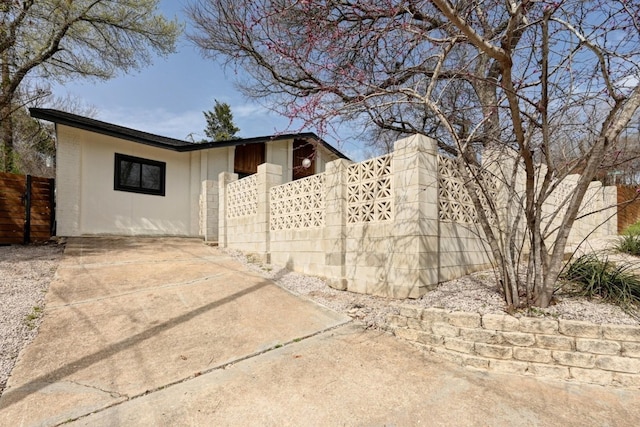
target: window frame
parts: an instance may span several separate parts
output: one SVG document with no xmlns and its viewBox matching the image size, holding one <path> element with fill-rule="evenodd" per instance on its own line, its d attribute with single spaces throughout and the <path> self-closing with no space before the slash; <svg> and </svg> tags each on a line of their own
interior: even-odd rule
<svg viewBox="0 0 640 427">
<path fill-rule="evenodd" d="M 114 190 L 142 194 L 160 196 L 165 197 L 166 181 L 166 162 L 164 162 L 148 159 L 127 155 L 119 153 L 115 153 L 114 178 Z M 126 161 L 133 163 L 136 163 L 140 165 L 140 174 L 142 174 L 143 165 L 158 167 L 160 168 L 160 189 L 156 190 L 157 189 L 142 188 L 142 176 L 140 176 L 140 186 L 135 186 L 125 185 L 120 182 L 121 162 Z"/>
</svg>

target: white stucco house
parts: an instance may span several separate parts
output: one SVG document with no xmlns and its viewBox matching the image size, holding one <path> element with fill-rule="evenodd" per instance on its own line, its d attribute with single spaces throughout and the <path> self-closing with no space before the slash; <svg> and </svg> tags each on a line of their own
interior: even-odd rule
<svg viewBox="0 0 640 427">
<path fill-rule="evenodd" d="M 290 181 L 324 171 L 326 163 L 346 156 L 313 133 L 285 134 L 218 142 L 194 143 L 152 134 L 57 110 L 32 108 L 30 112 L 32 117 L 56 123 L 56 236 L 73 236 L 103 234 L 122 235 L 146 235 L 203 236 L 202 197 L 207 197 L 206 188 L 216 188 L 220 172 L 233 172 L 242 177 L 255 173 L 258 165 L 266 162 L 282 166 L 284 182 Z M 215 241 L 217 225 L 210 226 L 208 238 Z M 311 160 L 308 168 L 302 167 L 304 158 Z M 210 201 L 217 204 L 217 199 L 209 194 Z"/>
</svg>

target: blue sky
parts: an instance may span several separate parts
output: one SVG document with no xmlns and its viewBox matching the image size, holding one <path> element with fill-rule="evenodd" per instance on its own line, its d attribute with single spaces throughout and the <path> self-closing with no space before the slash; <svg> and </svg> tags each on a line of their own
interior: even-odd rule
<svg viewBox="0 0 640 427">
<path fill-rule="evenodd" d="M 165 58 L 156 58 L 152 65 L 139 71 L 104 82 L 100 81 L 82 80 L 54 86 L 54 94 L 62 97 L 69 95 L 96 109 L 96 119 L 161 135 L 187 140 L 191 133 L 197 141 L 205 137 L 203 130 L 206 124 L 202 111 L 213 109 L 214 99 L 230 104 L 236 125 L 241 129 L 239 136 L 246 137 L 269 135 L 288 130 L 289 120 L 274 113 L 252 100 L 247 99 L 234 88 L 234 71 L 230 68 L 225 71 L 223 66 L 209 59 L 203 59 L 195 47 L 183 35 L 177 45 L 177 53 Z M 175 16 L 187 25 L 183 10 L 185 0 L 160 0 L 161 12 L 171 18 Z M 353 158 L 359 158 L 359 150 L 355 143 L 344 136 L 339 142 L 327 135 L 326 140 Z M 295 125 L 290 131 L 299 131 Z M 315 128 L 302 130 L 316 132 Z"/>
</svg>

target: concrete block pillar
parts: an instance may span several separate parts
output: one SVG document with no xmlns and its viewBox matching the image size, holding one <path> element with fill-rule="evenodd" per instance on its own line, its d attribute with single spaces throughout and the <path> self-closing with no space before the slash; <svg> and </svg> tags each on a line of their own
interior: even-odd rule
<svg viewBox="0 0 640 427">
<path fill-rule="evenodd" d="M 331 278 L 329 286 L 341 290 L 347 290 L 346 269 L 345 261 L 346 255 L 346 230 L 347 208 L 347 166 L 352 163 L 344 159 L 339 159 L 326 164 L 325 171 L 325 186 L 326 190 L 325 203 L 325 226 L 323 230 L 323 235 L 325 254 L 326 277 Z"/>
<path fill-rule="evenodd" d="M 219 211 L 218 207 L 219 199 L 218 195 L 219 191 L 218 182 L 211 180 L 204 180 L 201 185 L 200 202 L 200 234 L 206 242 L 218 242 L 218 230 L 219 226 L 218 222 L 219 216 Z"/>
<path fill-rule="evenodd" d="M 394 201 L 393 254 L 389 268 L 395 273 L 388 279 L 392 296 L 399 298 L 416 298 L 422 295 L 429 289 L 437 285 L 439 273 L 439 233 L 437 145 L 433 139 L 419 135 L 396 141 L 392 161 Z"/>
<path fill-rule="evenodd" d="M 238 179 L 238 175 L 234 173 L 224 172 L 219 173 L 218 186 L 218 243 L 220 247 L 228 247 L 227 231 L 226 192 L 227 184 Z"/>
<path fill-rule="evenodd" d="M 256 217 L 255 232 L 257 234 L 256 245 L 256 254 L 261 257 L 263 262 L 270 263 L 270 188 L 282 184 L 282 166 L 268 163 L 265 163 L 258 166 L 257 171 L 257 194 L 258 200 Z"/>
</svg>

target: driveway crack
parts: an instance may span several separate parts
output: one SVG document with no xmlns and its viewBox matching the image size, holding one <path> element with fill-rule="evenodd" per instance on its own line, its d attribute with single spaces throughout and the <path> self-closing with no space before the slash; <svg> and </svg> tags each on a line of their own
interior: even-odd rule
<svg viewBox="0 0 640 427">
<path fill-rule="evenodd" d="M 119 393 L 120 392 L 103 389 L 99 387 L 92 385 L 86 384 L 76 381 L 68 380 L 63 381 L 69 383 L 76 385 L 87 388 L 99 391 L 103 393 L 107 394 L 113 398 L 122 398 L 129 401 L 130 397 L 128 395 Z"/>
</svg>

